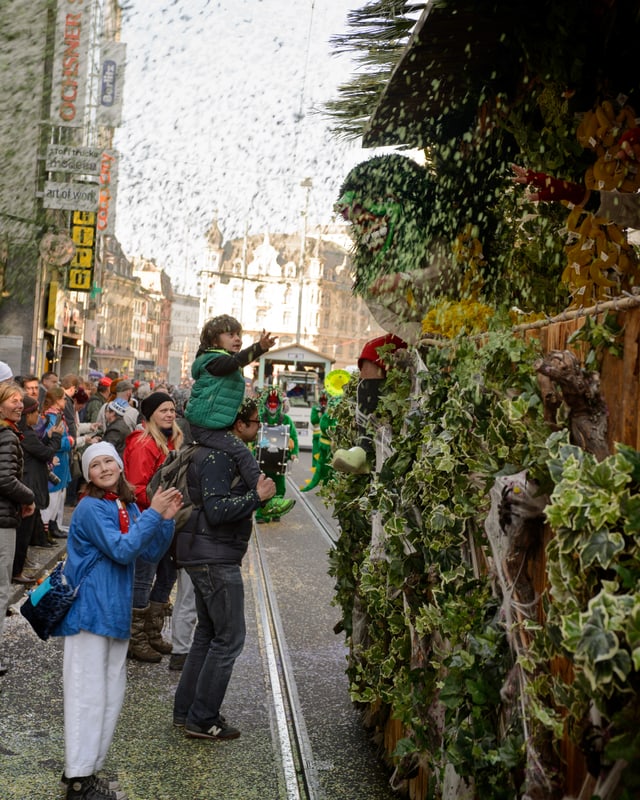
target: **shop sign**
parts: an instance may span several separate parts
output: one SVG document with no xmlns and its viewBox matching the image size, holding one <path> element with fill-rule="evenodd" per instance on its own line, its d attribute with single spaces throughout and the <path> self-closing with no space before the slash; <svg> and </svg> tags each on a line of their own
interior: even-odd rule
<svg viewBox="0 0 640 800">
<path fill-rule="evenodd" d="M 44 208 L 87 211 L 97 211 L 99 203 L 99 189 L 97 185 L 81 183 L 71 183 L 46 181 L 44 186 L 43 201 Z"/>
<path fill-rule="evenodd" d="M 99 197 L 97 227 L 99 233 L 107 235 L 115 235 L 115 218 L 116 202 L 118 155 L 114 150 L 105 150 L 102 155 L 101 160 L 99 178 Z"/>
<path fill-rule="evenodd" d="M 45 169 L 50 172 L 61 172 L 79 174 L 98 177 L 100 170 L 100 163 L 103 152 L 101 148 L 48 144 L 46 154 Z"/>
<path fill-rule="evenodd" d="M 92 288 L 96 246 L 96 212 L 74 211 L 72 215 L 70 234 L 76 246 L 76 253 L 69 265 L 68 280 L 68 290 L 90 292 Z"/>
<path fill-rule="evenodd" d="M 122 119 L 123 91 L 126 50 L 126 44 L 119 42 L 106 42 L 102 49 L 98 92 L 97 123 L 104 126 L 115 127 L 120 126 Z"/>
<path fill-rule="evenodd" d="M 92 3 L 83 4 L 70 0 L 58 0 L 56 14 L 51 103 L 51 123 L 56 126 L 71 127 L 81 127 L 84 123 L 86 98 L 89 81 L 89 52 L 91 36 L 91 25 Z"/>
</svg>

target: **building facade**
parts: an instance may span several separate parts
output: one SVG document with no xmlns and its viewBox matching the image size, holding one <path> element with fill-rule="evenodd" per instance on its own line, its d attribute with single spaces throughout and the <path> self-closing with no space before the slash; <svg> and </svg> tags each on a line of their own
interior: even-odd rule
<svg viewBox="0 0 640 800">
<path fill-rule="evenodd" d="M 304 235 L 263 233 L 225 242 L 218 225 L 214 221 L 208 233 L 209 255 L 208 263 L 200 272 L 200 326 L 209 318 L 225 312 L 242 322 L 246 343 L 258 338 L 263 328 L 278 337 L 278 346 L 297 343 L 324 354 L 334 360 L 334 368 L 344 368 L 355 365 L 362 347 L 367 340 L 383 333 L 363 301 L 353 295 L 348 253 L 349 243 L 345 227 L 340 225 L 314 229 Z"/>
<path fill-rule="evenodd" d="M 101 300 L 98 278 L 103 236 L 113 232 L 117 187 L 117 154 L 112 150 L 113 132 L 118 124 L 123 81 L 124 47 L 119 41 L 121 10 L 118 0 L 59 0 L 53 3 L 48 0 L 7 0 L 3 2 L 0 32 L 0 149 L 2 156 L 0 193 L 0 350 L 4 350 L 7 338 L 11 339 L 14 371 L 41 373 L 48 369 L 77 372 L 89 365 L 92 338 L 96 337 L 95 311 Z"/>
</svg>

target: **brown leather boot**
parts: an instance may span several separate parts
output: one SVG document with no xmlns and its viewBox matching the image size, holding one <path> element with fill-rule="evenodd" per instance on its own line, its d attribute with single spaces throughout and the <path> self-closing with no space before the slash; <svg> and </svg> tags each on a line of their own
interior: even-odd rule
<svg viewBox="0 0 640 800">
<path fill-rule="evenodd" d="M 163 628 L 168 604 L 151 601 L 149 606 L 149 610 L 146 618 L 145 631 L 147 635 L 149 644 L 153 649 L 162 654 L 170 654 L 172 651 L 172 644 L 164 640 L 161 635 Z"/>
<path fill-rule="evenodd" d="M 161 654 L 150 645 L 146 629 L 147 621 L 150 610 L 148 606 L 146 609 L 133 608 L 132 616 L 131 635 L 128 648 L 128 657 L 145 662 L 157 663 L 161 661 Z"/>
</svg>

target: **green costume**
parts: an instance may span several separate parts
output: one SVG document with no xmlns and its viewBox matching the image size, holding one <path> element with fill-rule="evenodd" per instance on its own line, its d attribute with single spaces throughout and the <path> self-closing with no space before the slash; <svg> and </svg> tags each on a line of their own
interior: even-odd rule
<svg viewBox="0 0 640 800">
<path fill-rule="evenodd" d="M 333 398 L 326 405 L 319 420 L 319 429 L 317 446 L 317 450 L 313 457 L 315 469 L 312 480 L 305 487 L 300 488 L 304 492 L 309 491 L 319 484 L 325 483 L 331 474 L 332 468 L 330 463 L 332 454 L 330 431 L 336 424 L 336 420 L 332 417 L 331 412 L 332 407 L 338 402 L 339 398 Z"/>
</svg>

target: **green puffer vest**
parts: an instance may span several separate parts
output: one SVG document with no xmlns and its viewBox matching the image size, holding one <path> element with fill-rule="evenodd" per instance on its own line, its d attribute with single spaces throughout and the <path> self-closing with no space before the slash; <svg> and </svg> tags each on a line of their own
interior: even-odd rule
<svg viewBox="0 0 640 800">
<path fill-rule="evenodd" d="M 208 350 L 196 358 L 192 366 L 192 377 L 195 381 L 185 412 L 185 416 L 189 423 L 210 429 L 218 430 L 231 426 L 235 421 L 239 407 L 244 399 L 245 383 L 240 368 L 224 376 L 213 376 L 206 368 L 207 364 L 220 355 L 229 355 L 225 350 Z"/>
</svg>

